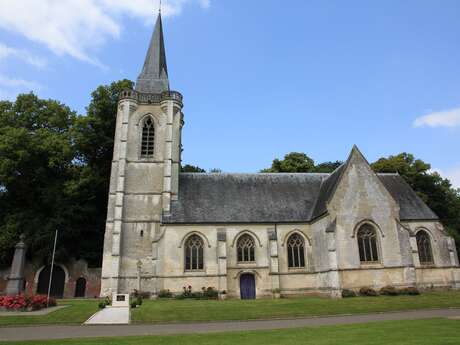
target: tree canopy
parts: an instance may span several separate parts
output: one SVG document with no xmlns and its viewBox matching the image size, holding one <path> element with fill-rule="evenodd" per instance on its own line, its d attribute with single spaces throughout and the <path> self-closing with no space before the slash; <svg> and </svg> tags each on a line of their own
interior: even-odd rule
<svg viewBox="0 0 460 345">
<path fill-rule="evenodd" d="M 295 173 L 308 172 L 329 173 L 333 171 L 343 163 L 341 161 L 329 162 L 325 162 L 315 165 L 314 160 L 304 153 L 296 152 L 293 152 L 286 154 L 282 160 L 278 159 L 274 159 L 270 168 L 264 169 L 260 172 L 267 173 Z"/>
<path fill-rule="evenodd" d="M 194 165 L 187 164 L 181 167 L 181 172 L 190 173 L 202 173 L 206 172 L 206 170 Z"/>
<path fill-rule="evenodd" d="M 106 86 L 102 86 L 93 92 L 86 116 L 79 116 L 64 105 L 56 101 L 39 99 L 35 94 L 19 95 L 15 102 L 0 101 L 0 264 L 6 265 L 10 264 L 13 248 L 21 233 L 25 233 L 30 255 L 36 258 L 46 260 L 50 254 L 55 230 L 59 229 L 59 243 L 57 251 L 57 259 L 64 260 L 70 257 L 87 259 L 90 264 L 100 265 L 108 197 L 108 191 L 118 96 L 118 92 L 127 87 L 132 87 L 132 82 L 125 80 Z"/>
</svg>

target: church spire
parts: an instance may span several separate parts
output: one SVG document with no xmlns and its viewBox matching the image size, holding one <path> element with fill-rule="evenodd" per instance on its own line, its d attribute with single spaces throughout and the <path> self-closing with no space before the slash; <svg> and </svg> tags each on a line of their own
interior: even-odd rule
<svg viewBox="0 0 460 345">
<path fill-rule="evenodd" d="M 166 60 L 166 56 L 164 43 L 161 12 L 159 12 L 152 37 L 150 43 L 145 60 L 143 68 L 137 80 L 136 86 L 136 90 L 143 93 L 161 93 L 165 91 L 169 91 L 169 84 Z"/>
</svg>

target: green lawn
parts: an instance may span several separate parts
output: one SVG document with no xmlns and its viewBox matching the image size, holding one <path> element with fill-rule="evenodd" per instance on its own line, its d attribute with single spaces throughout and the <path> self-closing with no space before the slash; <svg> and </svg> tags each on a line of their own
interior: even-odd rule
<svg viewBox="0 0 460 345">
<path fill-rule="evenodd" d="M 87 320 L 88 318 L 98 310 L 98 306 L 99 300 L 97 299 L 80 300 L 74 299 L 69 300 L 59 300 L 57 305 L 67 305 L 67 307 L 56 311 L 46 315 L 38 316 L 0 316 L 0 326 L 13 325 L 52 324 L 80 324 Z"/>
<path fill-rule="evenodd" d="M 277 318 L 283 318 L 322 315 L 345 314 L 351 314 L 431 308 L 460 307 L 460 291 L 452 291 L 448 292 L 431 292 L 416 296 L 400 296 L 388 297 L 384 296 L 372 297 L 359 297 L 336 300 L 327 298 L 315 297 L 307 297 L 291 299 L 263 300 L 253 300 L 247 301 L 237 300 L 215 301 L 189 300 L 170 300 L 144 301 L 143 306 L 132 311 L 132 321 L 137 323 L 176 322 L 219 320 L 231 320 Z"/>
<path fill-rule="evenodd" d="M 132 323 L 139 323 L 181 322 L 227 320 L 235 320 L 296 317 L 320 315 L 353 314 L 431 308 L 460 307 L 460 291 L 452 291 L 450 292 L 435 292 L 425 293 L 419 296 L 371 297 L 359 297 L 336 300 L 318 297 L 310 297 L 270 300 L 272 299 L 247 301 L 237 300 L 216 301 L 198 300 L 145 300 L 142 306 L 132 311 Z M 81 324 L 97 311 L 98 299 L 92 300 L 63 300 L 58 303 L 62 305 L 68 305 L 68 307 L 44 316 L 0 316 L 0 326 L 15 325 L 50 324 Z"/>
<path fill-rule="evenodd" d="M 281 330 L 224 333 L 204 334 L 194 334 L 167 336 L 154 336 L 84 339 L 77 339 L 46 341 L 10 342 L 2 344 L 29 345 L 131 345 L 145 345 L 149 344 L 162 345 L 209 345 L 213 344 L 226 345 L 243 344 L 260 345 L 298 344 L 307 345 L 365 345 L 369 344 L 376 345 L 456 345 L 460 343 L 460 320 L 433 319 L 426 320 L 391 321 L 376 323 L 350 325 L 328 326 Z"/>
</svg>

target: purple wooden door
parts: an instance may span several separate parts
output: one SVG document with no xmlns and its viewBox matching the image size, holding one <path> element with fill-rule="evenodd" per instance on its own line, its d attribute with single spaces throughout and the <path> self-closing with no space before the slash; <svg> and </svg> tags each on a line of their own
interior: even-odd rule
<svg viewBox="0 0 460 345">
<path fill-rule="evenodd" d="M 247 274 L 242 274 L 240 277 L 240 291 L 241 299 L 255 299 L 256 295 L 255 286 L 255 279 L 253 274 L 249 274 L 245 273 Z"/>
</svg>

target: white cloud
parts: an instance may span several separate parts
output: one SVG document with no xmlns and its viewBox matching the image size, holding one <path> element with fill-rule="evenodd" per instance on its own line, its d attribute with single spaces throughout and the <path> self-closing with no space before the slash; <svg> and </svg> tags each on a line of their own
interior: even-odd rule
<svg viewBox="0 0 460 345">
<path fill-rule="evenodd" d="M 120 17 L 125 16 L 137 17 L 149 22 L 153 21 L 154 16 L 158 8 L 159 0 L 155 0 L 157 4 L 155 7 L 151 0 L 21 0 L 0 0 L 0 27 L 23 36 L 32 41 L 43 44 L 57 55 L 69 55 L 75 58 L 101 67 L 105 67 L 91 53 L 94 48 L 100 46 L 109 39 L 118 38 L 122 30 Z M 162 13 L 165 17 L 179 14 L 187 3 L 197 2 L 203 7 L 209 6 L 209 0 L 163 0 Z"/>
<path fill-rule="evenodd" d="M 0 60 L 8 58 L 16 58 L 21 60 L 35 67 L 39 68 L 43 68 L 47 65 L 46 59 L 36 56 L 25 50 L 13 48 L 3 44 L 0 41 Z"/>
<path fill-rule="evenodd" d="M 32 91 L 36 92 L 42 90 L 42 85 L 36 82 L 28 80 L 13 78 L 8 77 L 0 74 L 0 100 L 7 99 L 13 100 L 19 93 L 29 92 Z"/>
<path fill-rule="evenodd" d="M 437 112 L 433 112 L 429 114 L 419 117 L 413 122 L 414 127 L 421 127 L 425 126 L 434 127 L 453 127 L 460 126 L 460 107 L 444 111 Z"/>
<path fill-rule="evenodd" d="M 9 78 L 5 76 L 0 75 L 0 86 L 13 87 L 23 88 L 28 90 L 31 91 L 38 89 L 41 87 L 38 83 L 21 79 Z"/>
</svg>

